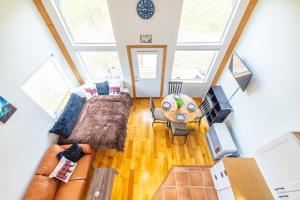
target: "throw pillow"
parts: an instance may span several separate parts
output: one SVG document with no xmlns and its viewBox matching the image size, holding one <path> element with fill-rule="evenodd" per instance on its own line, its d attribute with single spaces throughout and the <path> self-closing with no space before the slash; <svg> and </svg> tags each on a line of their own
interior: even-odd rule
<svg viewBox="0 0 300 200">
<path fill-rule="evenodd" d="M 111 85 L 110 83 L 109 91 L 109 95 L 120 95 L 121 93 L 121 88 L 119 83 L 112 83 Z"/>
<path fill-rule="evenodd" d="M 106 82 L 100 82 L 96 83 L 96 85 L 97 91 L 99 95 L 109 95 L 109 86 L 108 81 L 104 81 Z"/>
<path fill-rule="evenodd" d="M 57 155 L 58 159 L 62 159 L 60 158 L 64 157 L 73 162 L 78 162 L 80 159 L 84 154 L 82 150 L 78 144 L 77 142 L 73 142 L 73 144 L 67 149 L 62 152 L 58 153 Z"/>
<path fill-rule="evenodd" d="M 95 84 L 91 84 L 89 85 L 85 85 L 85 87 L 83 87 L 84 92 L 85 96 L 87 99 L 88 100 L 94 97 L 98 96 L 97 89 Z"/>
<path fill-rule="evenodd" d="M 62 157 L 56 167 L 50 175 L 49 178 L 53 178 L 54 177 L 66 183 L 68 183 L 69 180 L 71 176 L 75 170 L 77 163 L 73 162 L 69 160 L 64 157 Z"/>
<path fill-rule="evenodd" d="M 77 120 L 79 116 L 84 103 L 84 99 L 77 95 L 72 93 L 69 100 L 64 109 L 64 110 L 56 122 L 51 130 L 49 130 L 49 133 L 53 133 L 66 138 L 70 136 L 74 127 L 75 127 Z"/>
</svg>

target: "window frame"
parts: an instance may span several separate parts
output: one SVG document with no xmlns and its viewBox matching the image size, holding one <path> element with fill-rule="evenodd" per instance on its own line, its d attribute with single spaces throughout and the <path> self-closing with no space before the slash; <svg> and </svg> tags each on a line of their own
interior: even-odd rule
<svg viewBox="0 0 300 200">
<path fill-rule="evenodd" d="M 118 56 L 119 60 L 120 70 L 120 79 L 116 79 L 116 81 L 121 80 L 123 80 L 123 76 L 121 64 L 119 54 L 117 50 L 111 49 L 110 48 L 106 49 L 101 48 L 101 50 L 93 50 L 93 48 L 89 48 L 83 47 L 85 48 L 78 48 L 81 50 L 76 50 L 76 53 L 79 60 L 80 60 L 81 66 L 83 66 L 85 72 L 87 77 L 88 77 L 88 80 L 93 80 L 89 74 L 88 69 L 86 65 L 87 65 L 84 59 L 80 54 L 82 52 L 116 52 Z M 97 47 L 96 49 L 98 49 Z"/>
<path fill-rule="evenodd" d="M 216 68 L 219 63 L 220 59 L 222 59 L 223 55 L 222 51 L 223 51 L 229 41 L 229 37 L 228 36 L 231 29 L 234 24 L 235 18 L 235 17 L 238 13 L 238 10 L 240 6 L 241 2 L 241 0 L 232 0 L 236 2 L 235 3 L 229 18 L 227 22 L 219 42 L 201 42 L 197 41 L 193 42 L 178 42 L 179 36 L 180 26 L 178 30 L 177 44 L 176 42 L 175 52 L 176 54 L 176 51 L 196 51 L 207 50 L 216 51 L 215 55 L 212 59 L 211 63 L 204 80 L 198 80 L 194 79 L 188 80 L 180 79 L 172 79 L 173 67 L 174 69 L 175 54 L 174 55 L 173 64 L 171 72 L 171 80 L 174 81 L 181 81 L 185 83 L 196 83 L 207 84 L 214 68 Z"/>
<path fill-rule="evenodd" d="M 54 9 L 56 12 L 56 14 L 59 19 L 62 26 L 72 45 L 72 46 L 76 47 L 85 46 L 104 46 L 102 47 L 109 46 L 114 46 L 116 43 L 115 36 L 113 31 L 113 27 L 110 28 L 112 28 L 113 36 L 115 42 L 114 43 L 108 42 L 109 43 L 91 42 L 76 42 L 73 36 L 65 18 L 60 8 L 59 7 L 57 0 L 50 0 Z M 112 27 L 112 22 L 111 25 Z"/>
<path fill-rule="evenodd" d="M 207 83 L 210 72 L 211 72 L 214 65 L 219 54 L 219 49 L 200 49 L 194 48 L 192 49 L 188 47 L 183 48 L 181 47 L 182 48 L 177 48 L 175 51 L 174 57 L 174 61 L 171 76 L 171 80 L 174 81 L 180 81 L 186 83 Z M 205 78 L 203 80 L 195 79 L 174 79 L 172 78 L 173 72 L 173 70 L 175 62 L 176 51 L 215 51 L 214 55 L 213 56 L 211 61 L 210 61 L 209 65 Z"/>
<path fill-rule="evenodd" d="M 80 55 L 79 55 L 81 51 L 114 51 L 118 53 L 119 60 L 121 73 L 121 77 L 123 78 L 123 70 L 121 64 L 120 54 L 115 41 L 115 43 L 76 43 L 73 39 L 69 29 L 66 23 L 60 10 L 56 4 L 55 0 L 41 0 L 54 25 L 58 32 L 60 37 L 69 53 L 77 68 L 84 81 L 90 80 L 90 76 L 88 74 L 88 70 L 85 65 L 83 60 Z M 114 37 L 115 39 L 114 29 L 113 31 Z"/>
</svg>

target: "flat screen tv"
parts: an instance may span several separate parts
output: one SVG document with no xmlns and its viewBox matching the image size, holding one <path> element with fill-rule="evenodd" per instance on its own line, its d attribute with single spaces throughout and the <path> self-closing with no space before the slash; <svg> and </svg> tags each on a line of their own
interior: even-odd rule
<svg viewBox="0 0 300 200">
<path fill-rule="evenodd" d="M 244 92 L 247 87 L 252 76 L 252 74 L 248 68 L 236 53 L 237 52 L 234 52 L 231 59 L 230 63 L 229 68 L 234 78 L 237 82 L 241 89 L 242 89 Z"/>
</svg>

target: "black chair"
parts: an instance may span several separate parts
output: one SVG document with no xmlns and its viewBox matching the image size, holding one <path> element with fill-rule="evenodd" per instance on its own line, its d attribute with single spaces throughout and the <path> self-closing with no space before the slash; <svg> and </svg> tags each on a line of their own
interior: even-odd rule
<svg viewBox="0 0 300 200">
<path fill-rule="evenodd" d="M 193 131 L 195 130 L 193 129 L 189 129 L 183 124 L 171 122 L 169 124 L 172 134 L 172 142 L 173 144 L 174 137 L 177 136 L 183 136 L 185 137 L 185 141 L 184 144 L 185 144 L 187 140 L 187 136 Z"/>
<path fill-rule="evenodd" d="M 205 115 L 205 113 L 202 108 L 203 103 L 203 101 L 199 107 L 198 107 L 200 111 L 197 116 L 196 119 L 191 122 L 192 123 L 198 123 L 198 126 L 200 126 L 201 120 Z"/>
<path fill-rule="evenodd" d="M 154 124 L 155 123 L 162 123 L 167 124 L 167 119 L 164 115 L 161 109 L 162 108 L 155 108 L 155 105 L 152 97 L 150 97 L 150 110 L 152 114 L 153 120 L 152 127 Z"/>
<path fill-rule="evenodd" d="M 184 83 L 180 82 L 170 81 L 169 83 L 168 94 L 177 94 L 181 93 L 182 88 L 182 84 Z"/>
</svg>

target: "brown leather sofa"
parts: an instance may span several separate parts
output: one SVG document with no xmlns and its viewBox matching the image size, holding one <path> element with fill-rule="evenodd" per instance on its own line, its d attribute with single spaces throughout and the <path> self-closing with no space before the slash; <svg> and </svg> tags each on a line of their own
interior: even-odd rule
<svg viewBox="0 0 300 200">
<path fill-rule="evenodd" d="M 47 178 L 52 172 L 55 168 L 59 161 L 55 155 L 60 152 L 69 147 L 71 145 L 52 145 L 48 150 L 44 156 L 38 167 L 36 172 L 23 198 L 23 200 L 80 200 L 83 198 L 87 184 L 88 179 L 93 160 L 95 155 L 93 149 L 89 145 L 85 144 L 79 144 L 85 154 L 78 162 L 78 164 L 74 172 L 70 178 L 67 184 L 58 180 L 54 178 Z"/>
</svg>

